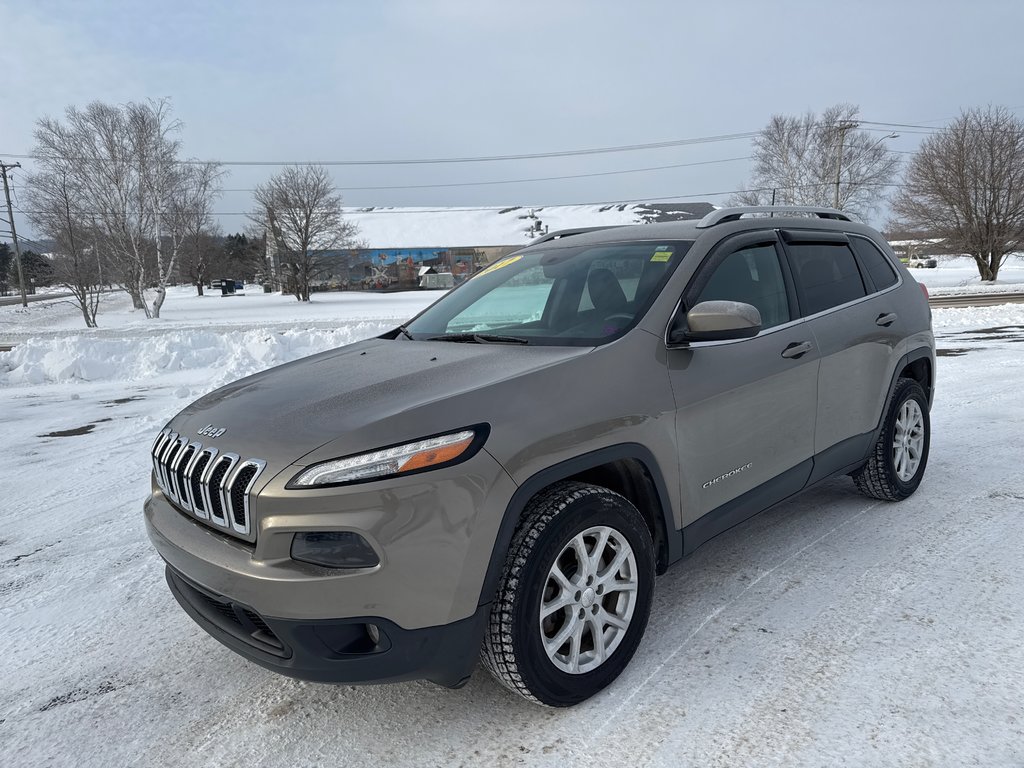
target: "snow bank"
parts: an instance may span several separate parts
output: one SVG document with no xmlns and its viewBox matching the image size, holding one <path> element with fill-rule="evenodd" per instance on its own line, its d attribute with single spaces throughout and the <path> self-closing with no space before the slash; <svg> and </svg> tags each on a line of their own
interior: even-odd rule
<svg viewBox="0 0 1024 768">
<path fill-rule="evenodd" d="M 0 386 L 29 386 L 80 381 L 152 381 L 170 374 L 203 371 L 202 375 L 183 376 L 181 383 L 201 382 L 216 387 L 250 374 L 306 356 L 381 334 L 408 318 L 398 310 L 393 318 L 353 319 L 341 321 L 332 329 L 266 327 L 205 330 L 154 326 L 141 334 L 128 335 L 126 328 L 113 337 L 94 334 L 30 338 L 7 353 L 0 353 Z M 1010 325 L 1024 325 L 1024 305 L 1010 304 L 1001 306 L 933 309 L 933 326 L 936 333 L 953 333 L 964 330 Z"/>
<path fill-rule="evenodd" d="M 998 306 L 933 309 L 933 330 L 937 333 L 944 333 L 1009 326 L 1024 326 L 1024 304 L 1006 304 Z"/>
<path fill-rule="evenodd" d="M 1013 256 L 1005 262 L 999 273 L 999 280 L 994 283 L 981 283 L 978 269 L 973 259 L 962 257 L 940 257 L 937 268 L 926 268 L 912 269 L 911 273 L 917 281 L 926 285 L 931 295 L 938 296 L 983 293 L 1015 292 L 1024 290 L 1024 261 L 1018 256 Z"/>
<path fill-rule="evenodd" d="M 229 331 L 172 331 L 139 337 L 99 338 L 84 336 L 31 339 L 7 353 L 0 353 L 0 386 L 35 385 L 76 381 L 145 381 L 176 372 L 215 369 L 211 384 L 217 386 L 267 368 L 379 334 L 394 327 L 396 323 L 385 321 L 349 321 L 332 330 L 314 329 L 278 331 L 263 328 Z M 210 377 L 205 373 L 201 378 L 206 383 Z"/>
</svg>

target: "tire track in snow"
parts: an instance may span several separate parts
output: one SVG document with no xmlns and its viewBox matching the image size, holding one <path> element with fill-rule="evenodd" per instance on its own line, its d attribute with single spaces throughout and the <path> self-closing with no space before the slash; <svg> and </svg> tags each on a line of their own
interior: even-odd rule
<svg viewBox="0 0 1024 768">
<path fill-rule="evenodd" d="M 619 705 L 615 707 L 597 730 L 604 731 L 612 721 L 618 718 L 622 710 L 661 673 L 665 666 L 675 658 L 699 634 L 712 622 L 739 603 L 759 584 L 778 570 L 814 548 L 840 530 L 879 506 L 883 502 L 873 502 L 817 538 L 794 552 L 770 568 L 762 572 L 742 590 L 730 600 L 705 616 L 701 621 L 675 648 L 671 653 L 656 665 L 653 671 L 633 689 Z"/>
</svg>

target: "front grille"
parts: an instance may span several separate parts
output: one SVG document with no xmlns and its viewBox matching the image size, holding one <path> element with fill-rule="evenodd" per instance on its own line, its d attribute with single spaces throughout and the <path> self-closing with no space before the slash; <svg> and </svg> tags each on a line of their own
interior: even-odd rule
<svg viewBox="0 0 1024 768">
<path fill-rule="evenodd" d="M 242 459 L 234 453 L 219 453 L 218 449 L 189 441 L 186 437 L 165 428 L 157 437 L 151 453 L 156 481 L 166 497 L 182 510 L 214 526 L 247 537 L 251 531 L 251 493 L 257 479 L 266 466 L 266 462 L 259 459 Z"/>
</svg>

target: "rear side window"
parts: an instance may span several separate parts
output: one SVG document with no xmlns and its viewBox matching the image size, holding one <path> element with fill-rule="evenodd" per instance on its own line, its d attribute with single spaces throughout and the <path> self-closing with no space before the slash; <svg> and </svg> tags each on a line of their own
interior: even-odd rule
<svg viewBox="0 0 1024 768">
<path fill-rule="evenodd" d="M 897 282 L 897 275 L 890 262 L 878 248 L 866 238 L 858 237 L 850 237 L 851 243 L 873 283 L 876 290 L 880 291 L 893 285 Z"/>
<path fill-rule="evenodd" d="M 845 243 L 790 243 L 787 248 L 790 255 L 795 279 L 801 294 L 803 315 L 811 315 L 865 296 L 866 290 L 853 253 Z"/>
</svg>

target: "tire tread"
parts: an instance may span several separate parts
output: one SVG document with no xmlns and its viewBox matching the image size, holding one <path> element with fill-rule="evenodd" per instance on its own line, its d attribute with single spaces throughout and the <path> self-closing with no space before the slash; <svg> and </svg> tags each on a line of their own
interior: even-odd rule
<svg viewBox="0 0 1024 768">
<path fill-rule="evenodd" d="M 519 595 L 518 585 L 530 555 L 541 541 L 545 530 L 571 503 L 587 496 L 596 496 L 606 501 L 612 497 L 624 504 L 631 506 L 627 499 L 603 487 L 575 481 L 565 481 L 557 483 L 542 491 L 531 501 L 517 528 L 510 545 L 505 568 L 490 615 L 481 652 L 481 661 L 495 679 L 507 689 L 532 702 L 546 706 L 554 706 L 536 697 L 524 680 L 520 670 L 513 639 L 513 617 L 515 602 Z"/>
<path fill-rule="evenodd" d="M 895 411 L 907 398 L 907 393 L 917 388 L 923 395 L 923 390 L 918 382 L 912 378 L 900 377 L 886 408 L 883 428 L 867 462 L 862 468 L 853 474 L 853 479 L 858 490 L 869 497 L 885 501 L 899 501 L 905 499 L 916 490 L 916 485 L 908 491 L 896 483 L 892 475 L 890 454 L 889 423 Z M 917 472 L 923 473 L 925 467 L 922 465 Z"/>
</svg>

